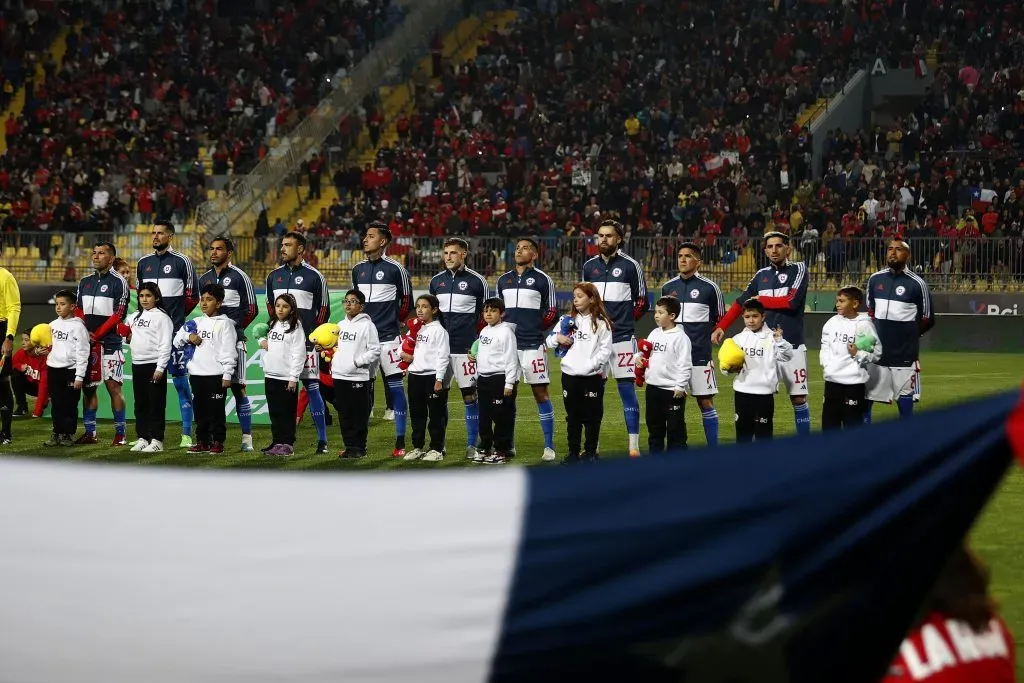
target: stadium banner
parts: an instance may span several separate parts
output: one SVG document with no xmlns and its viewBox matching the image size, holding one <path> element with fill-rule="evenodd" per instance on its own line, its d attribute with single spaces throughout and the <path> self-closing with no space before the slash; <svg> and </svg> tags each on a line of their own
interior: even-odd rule
<svg viewBox="0 0 1024 683">
<path fill-rule="evenodd" d="M 1024 406 L 1017 391 L 861 428 L 854 437 L 843 431 L 758 443 L 651 458 L 611 460 L 576 468 L 512 467 L 496 471 L 424 471 L 393 474 L 251 472 L 132 467 L 24 458 L 0 458 L 0 510 L 12 523 L 0 526 L 0 656 L 5 680 L 80 683 L 123 681 L 212 683 L 227 681 L 488 683 L 682 681 L 857 683 L 881 680 L 947 558 L 959 546 L 1016 456 L 1024 458 Z"/>
</svg>

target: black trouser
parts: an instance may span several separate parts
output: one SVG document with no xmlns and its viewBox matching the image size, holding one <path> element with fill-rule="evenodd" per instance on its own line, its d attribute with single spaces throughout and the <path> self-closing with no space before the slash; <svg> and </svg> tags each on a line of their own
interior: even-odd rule
<svg viewBox="0 0 1024 683">
<path fill-rule="evenodd" d="M 774 394 L 752 394 L 736 391 L 734 395 L 736 419 L 736 442 L 766 441 L 773 439 Z"/>
<path fill-rule="evenodd" d="M 581 376 L 569 375 L 563 372 L 562 376 L 563 400 L 566 412 L 568 450 L 570 455 L 579 455 L 581 451 L 581 438 L 586 427 L 585 440 L 582 452 L 588 455 L 596 455 L 603 412 L 602 379 L 599 375 Z"/>
<path fill-rule="evenodd" d="M 77 429 L 78 413 L 78 406 L 81 396 L 81 389 L 74 389 L 75 373 L 75 368 L 56 368 L 50 367 L 48 371 L 48 379 L 51 402 L 51 417 L 54 433 L 60 435 L 73 436 Z"/>
<path fill-rule="evenodd" d="M 11 376 L 11 382 L 16 406 L 21 409 L 27 411 L 27 396 L 38 396 L 39 382 L 30 382 L 24 372 L 14 371 Z"/>
<path fill-rule="evenodd" d="M 340 430 L 345 448 L 365 452 L 367 447 L 368 425 L 370 409 L 370 398 L 373 387 L 372 379 L 365 381 L 351 381 L 334 378 L 334 406 L 339 414 Z"/>
<path fill-rule="evenodd" d="M 648 443 L 650 453 L 660 453 L 667 450 L 687 448 L 687 432 L 685 422 L 685 395 L 677 399 L 673 397 L 673 391 L 667 388 L 657 387 L 647 384 L 646 389 L 646 422 L 649 434 Z"/>
<path fill-rule="evenodd" d="M 136 424 L 136 431 L 139 438 L 148 441 L 156 440 L 163 443 L 165 436 L 167 388 L 167 375 L 165 371 L 158 382 L 152 382 L 157 367 L 155 363 L 143 364 L 132 364 L 134 409 Z"/>
<path fill-rule="evenodd" d="M 297 411 L 299 382 L 296 382 L 296 390 L 288 391 L 288 380 L 265 377 L 265 391 L 268 410 L 271 423 L 272 439 L 272 444 L 285 444 L 293 447 L 296 439 L 296 423 L 295 416 Z"/>
<path fill-rule="evenodd" d="M 438 392 L 434 393 L 435 374 L 422 375 L 408 374 L 409 412 L 412 429 L 412 447 L 421 449 L 424 447 L 429 417 L 429 435 L 430 441 L 429 450 L 444 451 L 448 413 L 447 406 L 448 390 L 444 388 Z"/>
<path fill-rule="evenodd" d="M 860 384 L 846 385 L 825 381 L 824 400 L 821 419 L 823 430 L 840 429 L 848 429 L 862 424 L 868 404 L 866 397 L 866 384 Z"/>
<path fill-rule="evenodd" d="M 0 369 L 0 433 L 10 436 L 11 430 L 12 417 L 14 408 L 14 395 L 11 382 L 13 355 L 3 359 L 3 365 Z M 6 321 L 0 321 L 3 327 L 0 330 L 0 335 L 3 335 L 6 329 Z M 0 340 L 4 339 L 5 336 L 0 336 Z"/>
<path fill-rule="evenodd" d="M 216 443 L 222 445 L 226 437 L 226 425 L 225 406 L 226 390 L 222 385 L 222 375 L 206 376 L 189 375 L 189 379 L 192 390 L 196 430 L 196 443 L 210 445 Z M 294 421 L 295 409 L 293 405 L 291 416 Z"/>
<path fill-rule="evenodd" d="M 504 396 L 505 374 L 497 374 L 477 377 L 477 390 L 479 410 L 479 439 L 478 446 L 481 451 L 493 449 L 506 455 L 511 448 L 514 424 L 513 409 L 514 396 Z"/>
</svg>

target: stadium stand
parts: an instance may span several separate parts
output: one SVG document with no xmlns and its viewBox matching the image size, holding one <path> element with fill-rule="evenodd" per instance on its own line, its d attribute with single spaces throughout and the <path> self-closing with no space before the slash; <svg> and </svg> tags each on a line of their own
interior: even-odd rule
<svg viewBox="0 0 1024 683">
<path fill-rule="evenodd" d="M 414 106 L 379 111 L 377 156 L 360 155 L 326 170 L 319 199 L 302 180 L 294 199 L 274 206 L 259 221 L 245 251 L 257 276 L 276 259 L 276 237 L 295 227 L 311 236 L 310 258 L 335 282 L 343 282 L 359 251 L 359 232 L 368 220 L 385 218 L 399 237 L 393 250 L 420 280 L 439 268 L 439 239 L 444 233 L 472 236 L 475 267 L 488 274 L 507 266 L 509 236 L 527 233 L 541 236 L 543 266 L 565 283 L 575 278 L 581 258 L 593 249 L 589 236 L 600 219 L 616 216 L 628 229 L 627 251 L 644 262 L 652 279 L 666 278 L 674 269 L 674 244 L 686 237 L 706 243 L 709 270 L 729 285 L 744 282 L 760 260 L 751 243 L 768 228 L 790 232 L 817 285 L 861 279 L 879 265 L 884 239 L 900 233 L 914 244 L 919 269 L 938 287 L 1019 289 L 1024 275 L 1024 169 L 1018 161 L 1024 133 L 1024 100 L 1021 96 L 1022 11 L 1012 6 L 996 21 L 984 16 L 981 3 L 845 3 L 841 6 L 814 2 L 632 3 L 592 0 L 565 4 L 556 12 L 520 7 L 516 21 L 494 24 L 469 51 L 446 51 L 441 77 L 414 87 Z M 826 138 L 821 174 L 813 174 L 810 124 L 850 76 L 879 55 L 936 76 L 928 94 L 914 109 L 869 132 L 818 131 Z M 891 36 L 905 36 L 906 54 L 891 55 Z"/>
</svg>

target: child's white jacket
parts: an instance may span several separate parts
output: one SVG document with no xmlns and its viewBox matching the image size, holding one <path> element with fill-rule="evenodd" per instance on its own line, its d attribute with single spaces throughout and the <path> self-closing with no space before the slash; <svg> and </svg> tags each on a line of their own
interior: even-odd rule
<svg viewBox="0 0 1024 683">
<path fill-rule="evenodd" d="M 734 342 L 743 349 L 745 354 L 745 362 L 734 383 L 734 391 L 751 394 L 775 394 L 780 380 L 780 365 L 793 357 L 793 346 L 784 339 L 775 340 L 773 330 L 764 324 L 759 332 L 755 332 L 745 329 L 733 337 Z M 729 374 L 723 370 L 723 374 Z"/>
<path fill-rule="evenodd" d="M 604 373 L 612 354 L 612 332 L 603 320 L 597 320 L 597 331 L 594 330 L 594 319 L 588 314 L 577 314 L 575 329 L 572 336 L 573 342 L 566 354 L 561 360 L 561 372 L 574 376 L 590 376 Z M 557 327 L 547 336 L 546 343 L 551 348 L 556 348 L 558 344 L 556 337 Z"/>
<path fill-rule="evenodd" d="M 84 381 L 90 353 L 90 346 L 89 333 L 84 323 L 80 318 L 74 316 L 67 318 L 58 318 L 49 323 L 52 339 L 51 349 L 47 356 L 46 363 L 48 367 L 65 369 L 74 368 L 76 381 Z"/>
<path fill-rule="evenodd" d="M 378 333 L 369 315 L 361 312 L 352 319 L 345 318 L 338 324 L 339 332 L 331 365 L 331 374 L 334 379 L 353 382 L 365 382 L 371 380 L 370 369 L 380 359 L 381 349 Z"/>
<path fill-rule="evenodd" d="M 479 335 L 478 354 L 476 359 L 478 376 L 489 376 L 503 374 L 505 378 L 505 389 L 511 390 L 518 378 L 520 372 L 520 368 L 517 350 L 517 341 L 512 326 L 505 322 L 500 322 L 496 325 L 483 327 Z"/>
<path fill-rule="evenodd" d="M 210 317 L 205 314 L 193 320 L 197 327 L 197 333 L 203 343 L 196 347 L 194 354 L 187 364 L 188 375 L 205 376 L 220 376 L 225 380 L 230 380 L 234 373 L 238 360 L 236 328 L 233 321 L 225 315 Z M 183 348 L 188 342 L 189 333 L 184 326 L 179 329 L 174 338 L 174 348 Z"/>
<path fill-rule="evenodd" d="M 645 381 L 648 385 L 674 391 L 685 391 L 688 387 L 692 370 L 692 349 L 690 340 L 680 324 L 669 329 L 655 328 L 646 339 L 653 345 L 646 372 Z M 642 358 L 644 354 L 637 352 L 634 356 L 634 362 Z"/>
<path fill-rule="evenodd" d="M 301 323 L 298 322 L 293 330 L 289 331 L 289 323 L 278 320 L 269 328 L 267 335 L 267 348 L 262 356 L 262 365 L 265 377 L 290 382 L 298 382 L 305 364 L 306 354 L 306 335 Z"/>
<path fill-rule="evenodd" d="M 162 372 L 166 370 L 170 358 L 173 334 L 173 323 L 168 315 L 158 307 L 147 310 L 140 310 L 129 318 L 129 325 L 131 329 L 131 340 L 129 344 L 131 352 L 132 363 L 141 365 L 155 363 L 158 371 Z"/>
<path fill-rule="evenodd" d="M 417 334 L 413 360 L 408 369 L 408 374 L 421 375 L 433 374 L 437 382 L 444 382 L 450 362 L 450 346 L 448 333 L 439 321 L 435 320 L 424 325 Z"/>
<path fill-rule="evenodd" d="M 866 384 L 869 376 L 866 365 L 877 362 L 881 355 L 882 347 L 876 330 L 869 316 L 865 313 L 860 313 L 854 320 L 837 314 L 828 320 L 823 328 L 819 358 L 826 381 L 845 385 Z M 858 349 L 856 356 L 850 356 L 847 345 L 856 342 L 857 335 L 872 335 L 875 340 L 873 348 L 869 353 Z"/>
</svg>

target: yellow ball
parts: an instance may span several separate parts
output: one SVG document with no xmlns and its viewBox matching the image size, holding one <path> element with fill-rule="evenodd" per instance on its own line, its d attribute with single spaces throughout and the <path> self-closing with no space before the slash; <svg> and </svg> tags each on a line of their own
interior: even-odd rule
<svg viewBox="0 0 1024 683">
<path fill-rule="evenodd" d="M 335 347 L 337 343 L 339 332 L 338 324 L 328 323 L 324 323 L 316 328 L 309 336 L 309 340 L 325 349 L 330 349 Z"/>
<path fill-rule="evenodd" d="M 745 352 L 732 338 L 728 338 L 723 342 L 718 355 L 719 367 L 724 371 L 731 372 L 735 372 L 743 367 L 745 360 Z"/>
<path fill-rule="evenodd" d="M 52 334 L 49 324 L 43 323 L 33 327 L 30 333 L 30 339 L 33 344 L 38 347 L 48 347 L 52 346 Z"/>
</svg>

